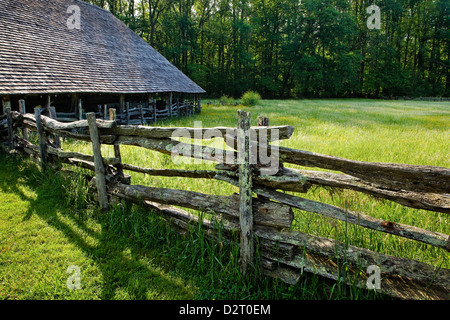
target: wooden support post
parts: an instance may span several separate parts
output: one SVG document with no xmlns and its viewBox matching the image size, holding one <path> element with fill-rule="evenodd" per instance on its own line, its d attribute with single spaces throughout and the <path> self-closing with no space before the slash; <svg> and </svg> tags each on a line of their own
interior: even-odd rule
<svg viewBox="0 0 450 320">
<path fill-rule="evenodd" d="M 144 124 L 145 124 L 144 116 L 143 107 L 141 103 L 138 104 L 138 105 L 140 113 L 141 121 L 142 126 Z"/>
<path fill-rule="evenodd" d="M 21 99 L 19 101 L 19 112 L 22 114 L 26 114 L 26 109 L 25 100 Z M 22 135 L 23 139 L 28 140 L 28 129 L 24 127 L 20 130 L 22 130 Z"/>
<path fill-rule="evenodd" d="M 157 119 L 157 110 L 156 101 L 154 100 L 152 100 L 153 107 L 154 117 L 154 122 L 156 125 Z"/>
<path fill-rule="evenodd" d="M 8 141 L 8 150 L 10 151 L 14 149 L 14 139 L 11 113 L 11 109 L 10 107 L 6 107 L 4 111 L 6 115 L 7 119 L 7 123 Z"/>
<path fill-rule="evenodd" d="M 241 271 L 244 275 L 248 273 L 249 268 L 254 262 L 253 224 L 252 201 L 252 171 L 250 161 L 250 113 L 239 110 L 238 113 L 238 139 L 239 165 L 239 184 L 240 206 L 240 265 Z"/>
<path fill-rule="evenodd" d="M 126 124 L 129 125 L 130 118 L 129 109 L 129 104 L 130 106 L 129 102 L 126 102 Z"/>
<path fill-rule="evenodd" d="M 169 113 L 171 118 L 173 116 L 172 111 L 172 101 L 173 97 L 172 92 L 170 92 L 169 97 Z"/>
<path fill-rule="evenodd" d="M 152 108 L 152 109 L 154 108 L 153 105 L 153 98 L 151 94 L 148 94 L 147 99 L 148 103 L 148 107 L 149 109 Z M 156 119 L 153 117 L 153 118 L 154 123 Z M 152 115 L 154 116 L 154 114 Z"/>
<path fill-rule="evenodd" d="M 122 162 L 121 155 L 120 146 L 118 144 L 114 144 L 114 150 L 115 158 L 119 159 L 120 164 L 117 165 L 117 168 L 120 176 L 123 177 L 124 177 Z"/>
<path fill-rule="evenodd" d="M 114 144 L 114 150 L 115 158 L 119 159 L 120 163 L 117 167 L 119 174 L 122 178 L 124 176 L 123 171 L 122 163 L 121 158 L 120 146 L 118 144 Z M 115 121 L 116 119 L 116 109 L 113 108 L 109 109 L 110 119 L 110 120 Z"/>
<path fill-rule="evenodd" d="M 19 102 L 19 111 L 21 114 L 25 114 L 26 112 L 26 107 L 25 100 L 23 99 L 21 99 L 17 102 Z"/>
<path fill-rule="evenodd" d="M 78 94 L 76 93 L 72 93 L 71 98 L 71 112 L 75 114 L 77 113 L 78 109 L 79 101 Z"/>
<path fill-rule="evenodd" d="M 257 126 L 263 126 L 268 127 L 269 125 L 269 118 L 261 116 L 258 116 L 257 119 Z M 262 145 L 264 142 L 264 146 L 263 146 L 268 152 L 270 149 L 270 148 L 268 140 L 266 141 L 261 141 L 261 135 L 259 139 L 258 138 L 258 143 Z M 260 160 L 260 156 L 258 150 L 254 150 L 257 154 L 258 164 Z"/>
<path fill-rule="evenodd" d="M 184 95 L 182 92 L 181 95 L 179 99 L 180 101 L 180 106 L 181 104 L 184 108 L 186 115 L 189 115 L 189 106 L 185 104 Z"/>
<path fill-rule="evenodd" d="M 83 118 L 83 113 L 82 100 L 80 99 L 78 99 L 78 110 L 79 120 L 82 120 Z"/>
<path fill-rule="evenodd" d="M 11 106 L 11 102 L 9 96 L 4 96 L 2 100 L 2 114 L 6 114 L 5 110 L 9 107 L 10 108 Z"/>
<path fill-rule="evenodd" d="M 257 119 L 257 126 L 269 126 L 269 118 L 261 116 L 258 116 Z"/>
<path fill-rule="evenodd" d="M 98 195 L 99 204 L 102 209 L 108 209 L 108 199 L 106 185 L 105 170 L 102 156 L 101 151 L 101 147 L 97 125 L 96 120 L 95 113 L 91 112 L 86 114 L 88 122 L 90 136 L 92 143 L 93 153 L 94 159 L 96 180 L 96 184 Z"/>
<path fill-rule="evenodd" d="M 109 120 L 114 121 L 116 120 L 116 109 L 114 108 L 110 108 L 109 111 Z"/>
<path fill-rule="evenodd" d="M 49 95 L 47 95 L 46 104 L 45 106 L 48 113 L 50 116 L 49 109 L 51 105 L 51 96 Z"/>
<path fill-rule="evenodd" d="M 201 113 L 201 98 L 199 95 L 197 103 L 197 113 Z"/>
<path fill-rule="evenodd" d="M 125 95 L 121 94 L 120 96 L 119 107 L 119 114 L 122 115 L 123 115 L 125 108 Z"/>
<path fill-rule="evenodd" d="M 268 127 L 269 125 L 269 119 L 268 117 L 258 116 L 257 119 L 257 126 L 264 126 Z M 258 154 L 256 156 L 259 162 L 260 155 L 257 149 L 254 151 Z M 269 199 L 265 197 L 258 194 L 257 197 L 262 199 L 266 199 L 269 200 Z M 267 141 L 267 143 L 264 147 L 267 149 L 265 150 L 270 150 L 269 144 Z M 262 141 L 259 141 L 257 142 L 262 143 Z"/>
<path fill-rule="evenodd" d="M 49 114 L 51 119 L 55 119 L 55 121 L 57 117 L 56 115 L 56 111 L 55 107 L 49 107 Z M 61 144 L 60 137 L 57 135 L 53 135 L 54 139 L 55 147 L 61 149 Z"/>
<path fill-rule="evenodd" d="M 107 115 L 108 111 L 107 104 L 104 104 L 103 109 L 103 119 L 106 120 L 107 120 Z"/>
<path fill-rule="evenodd" d="M 193 99 L 193 103 L 192 107 L 193 111 L 193 114 L 195 114 L 197 110 L 197 95 L 194 94 Z"/>
<path fill-rule="evenodd" d="M 46 169 L 48 161 L 48 156 L 46 139 L 44 131 L 42 126 L 41 115 L 41 109 L 37 107 L 34 109 L 35 113 L 35 118 L 39 142 L 39 146 L 40 162 L 42 171 L 46 171 Z"/>
</svg>

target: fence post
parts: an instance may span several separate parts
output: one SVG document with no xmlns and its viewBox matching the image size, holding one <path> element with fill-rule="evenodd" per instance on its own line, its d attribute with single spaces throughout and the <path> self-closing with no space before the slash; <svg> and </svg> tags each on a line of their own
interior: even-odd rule
<svg viewBox="0 0 450 320">
<path fill-rule="evenodd" d="M 110 108 L 109 111 L 109 120 L 114 121 L 116 120 L 116 109 L 114 108 Z"/>
<path fill-rule="evenodd" d="M 94 159 L 97 193 L 98 191 L 99 204 L 102 209 L 108 209 L 108 199 L 106 187 L 105 170 L 102 156 L 101 151 L 101 147 L 96 120 L 95 113 L 91 112 L 86 114 L 88 122 L 90 136 L 92 144 Z"/>
<path fill-rule="evenodd" d="M 114 150 L 115 158 L 119 159 L 120 163 L 117 167 L 118 171 L 120 176 L 123 177 L 123 170 L 121 156 L 120 147 L 118 144 L 114 144 Z M 111 121 L 115 121 L 116 119 L 116 109 L 112 108 L 110 108 L 109 111 L 109 116 Z"/>
<path fill-rule="evenodd" d="M 251 113 L 239 110 L 238 113 L 238 129 L 237 131 L 239 163 L 239 184 L 240 206 L 240 227 L 241 231 L 240 236 L 240 263 L 241 273 L 246 274 L 253 263 L 254 248 L 253 237 L 253 224 L 252 201 L 252 174 L 250 160 L 250 114 Z"/>
<path fill-rule="evenodd" d="M 46 102 L 45 106 L 47 109 L 50 115 L 49 107 L 50 109 L 51 103 L 51 95 L 47 95 L 46 100 Z"/>
<path fill-rule="evenodd" d="M 259 116 L 257 118 L 257 126 L 263 126 L 268 127 L 269 125 L 269 117 Z M 257 141 L 262 147 L 264 147 L 269 151 L 270 146 L 268 140 L 264 141 L 263 142 L 263 137 L 261 134 Z M 255 151 L 257 154 L 255 158 L 258 159 L 258 164 L 260 160 L 260 153 L 257 146 L 256 146 Z M 268 136 L 269 132 L 267 130 L 266 132 L 266 138 L 268 138 Z"/>
<path fill-rule="evenodd" d="M 56 120 L 57 118 L 56 110 L 55 107 L 51 106 L 53 107 L 49 107 L 49 112 L 50 118 Z M 53 135 L 55 146 L 57 148 L 61 149 L 61 141 L 59 136 L 55 134 L 56 135 Z"/>
<path fill-rule="evenodd" d="M 41 117 L 41 108 L 37 107 L 34 109 L 35 113 L 35 118 L 39 143 L 40 160 L 41 168 L 45 172 L 48 161 L 47 145 L 46 140 L 45 134 L 42 126 Z"/>
<path fill-rule="evenodd" d="M 262 116 L 258 116 L 257 119 L 257 126 L 269 126 L 269 118 L 267 117 Z"/>
<path fill-rule="evenodd" d="M 259 116 L 257 118 L 257 126 L 264 126 L 268 127 L 270 122 L 269 117 Z M 262 196 L 258 194 L 257 197 L 257 198 L 269 200 L 267 197 Z M 259 150 L 255 150 L 256 153 L 257 151 L 257 158 L 259 162 L 260 160 L 260 154 Z M 266 147 L 268 151 L 270 147 L 270 146 L 268 142 L 263 146 Z M 261 137 L 260 139 L 259 137 L 258 142 L 262 145 Z M 256 149 L 258 149 L 257 147 Z"/>
<path fill-rule="evenodd" d="M 21 99 L 19 101 L 19 112 L 22 114 L 26 114 L 26 109 L 25 100 Z M 24 140 L 28 140 L 28 129 L 26 128 L 22 128 L 22 136 Z"/>
</svg>

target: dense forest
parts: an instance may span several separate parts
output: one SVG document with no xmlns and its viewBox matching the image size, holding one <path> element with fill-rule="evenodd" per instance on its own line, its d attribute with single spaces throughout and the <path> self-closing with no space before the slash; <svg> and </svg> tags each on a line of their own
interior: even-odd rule
<svg viewBox="0 0 450 320">
<path fill-rule="evenodd" d="M 202 87 L 212 96 L 228 95 L 238 97 L 246 90 L 256 90 L 265 98 L 310 97 L 450 96 L 450 32 L 450 0 L 86 0 L 91 3 L 109 10 Z M 379 15 L 369 8 L 372 4 L 377 6 Z"/>
</svg>

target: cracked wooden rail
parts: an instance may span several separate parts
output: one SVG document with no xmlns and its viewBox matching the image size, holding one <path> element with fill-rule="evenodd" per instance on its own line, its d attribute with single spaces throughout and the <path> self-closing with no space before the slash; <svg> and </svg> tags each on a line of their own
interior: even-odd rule
<svg viewBox="0 0 450 320">
<path fill-rule="evenodd" d="M 262 255 L 260 263 L 264 266 L 265 273 L 270 276 L 281 279 L 285 282 L 295 285 L 304 271 L 337 281 L 340 276 L 338 256 L 345 256 L 349 264 L 347 268 L 355 281 L 347 283 L 362 288 L 366 288 L 366 279 L 365 271 L 369 265 L 377 265 L 381 268 L 382 284 L 379 292 L 398 298 L 407 299 L 448 299 L 450 295 L 450 269 L 438 269 L 427 264 L 408 259 L 391 256 L 352 246 L 348 246 L 329 238 L 314 236 L 286 229 L 280 230 L 262 226 L 255 226 L 254 233 L 260 243 Z M 113 190 L 109 191 L 110 197 L 138 203 L 149 209 L 154 211 L 176 227 L 180 233 L 186 234 L 193 230 L 198 230 L 200 224 L 205 230 L 205 235 L 216 241 L 233 241 L 239 233 L 239 225 L 235 222 L 213 218 L 212 220 L 202 219 L 181 209 L 157 202 L 141 199 Z"/>
<path fill-rule="evenodd" d="M 369 216 L 361 213 L 343 209 L 338 207 L 323 203 L 279 192 L 263 186 L 254 185 L 252 189 L 255 193 L 279 202 L 301 210 L 315 213 L 371 229 L 422 242 L 450 251 L 450 236 L 448 235 L 398 223 L 387 221 Z M 229 176 L 218 173 L 216 176 L 217 179 L 228 182 L 237 186 L 237 180 Z"/>
<path fill-rule="evenodd" d="M 308 167 L 316 167 L 335 171 L 339 171 L 361 179 L 365 181 L 382 185 L 393 190 L 408 190 L 420 192 L 428 192 L 450 194 L 450 169 L 444 167 L 420 165 L 414 165 L 390 163 L 366 162 L 351 160 L 312 152 L 293 149 L 280 146 L 276 148 L 280 158 L 280 162 L 288 163 Z M 237 150 L 237 137 L 228 135 L 226 141 L 227 145 Z M 270 154 L 270 148 L 253 141 L 253 148 L 264 149 Z"/>
<path fill-rule="evenodd" d="M 295 164 L 305 166 L 311 166 L 349 173 L 343 174 L 287 168 L 282 168 L 278 175 L 272 177 L 275 182 L 278 176 L 284 176 L 274 188 L 289 191 L 303 192 L 299 190 L 313 184 L 357 191 L 362 192 L 380 198 L 387 199 L 412 208 L 429 210 L 437 212 L 450 213 L 450 169 L 442 167 L 380 163 L 361 162 L 328 156 L 297 150 L 279 147 L 276 151 L 280 158 L 280 162 Z M 272 149 L 252 141 L 252 148 L 259 154 L 261 148 L 263 153 L 270 154 Z M 227 145 L 237 150 L 237 137 L 228 135 L 225 141 Z M 423 180 L 425 186 L 419 185 Z M 440 186 L 435 188 L 432 186 Z"/>
</svg>

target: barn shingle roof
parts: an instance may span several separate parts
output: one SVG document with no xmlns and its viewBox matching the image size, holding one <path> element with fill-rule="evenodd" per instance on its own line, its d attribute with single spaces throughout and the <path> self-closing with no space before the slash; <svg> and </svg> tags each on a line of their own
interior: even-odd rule
<svg viewBox="0 0 450 320">
<path fill-rule="evenodd" d="M 153 93 L 160 92 L 205 93 L 203 89 L 196 84 L 141 38 L 108 11 L 79 0 L 0 0 L 0 94 L 67 93 Z M 80 7 L 80 29 L 70 29 L 66 23 L 73 14 L 66 12 L 71 4 Z"/>
</svg>

